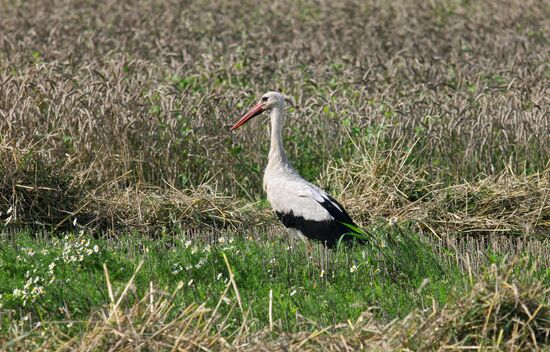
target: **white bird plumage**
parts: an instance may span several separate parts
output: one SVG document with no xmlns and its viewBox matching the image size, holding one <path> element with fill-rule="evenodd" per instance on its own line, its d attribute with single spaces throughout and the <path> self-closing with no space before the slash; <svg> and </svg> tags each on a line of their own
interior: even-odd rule
<svg viewBox="0 0 550 352">
<path fill-rule="evenodd" d="M 268 92 L 262 96 L 260 102 L 256 105 L 233 126 L 232 130 L 238 128 L 249 120 L 265 111 L 269 111 L 271 124 L 271 143 L 268 158 L 268 163 L 264 174 L 263 185 L 269 202 L 284 226 L 309 238 L 319 240 L 329 247 L 334 247 L 342 235 L 352 232 L 345 224 L 355 226 L 352 220 L 341 205 L 320 188 L 303 179 L 288 161 L 283 144 L 282 135 L 282 127 L 284 123 L 285 96 L 277 92 Z M 354 237 L 344 236 L 346 241 Z"/>
</svg>

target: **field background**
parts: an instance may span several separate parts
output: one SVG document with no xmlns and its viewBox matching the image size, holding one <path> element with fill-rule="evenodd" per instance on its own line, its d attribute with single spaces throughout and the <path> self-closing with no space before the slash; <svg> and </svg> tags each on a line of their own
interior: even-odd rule
<svg viewBox="0 0 550 352">
<path fill-rule="evenodd" d="M 0 0 L 0 309 L 0 348 L 81 349 L 275 349 L 350 350 L 358 348 L 432 350 L 473 347 L 517 350 L 549 348 L 550 245 L 550 5 L 544 1 L 294 1 L 141 1 L 131 2 L 70 0 L 40 1 Z M 332 253 L 316 246 L 310 254 L 303 244 L 290 241 L 273 216 L 260 187 L 269 144 L 267 120 L 260 117 L 234 133 L 227 131 L 237 118 L 267 90 L 279 90 L 295 99 L 288 111 L 284 140 L 290 159 L 303 176 L 329 190 L 378 241 L 371 246 Z"/>
</svg>

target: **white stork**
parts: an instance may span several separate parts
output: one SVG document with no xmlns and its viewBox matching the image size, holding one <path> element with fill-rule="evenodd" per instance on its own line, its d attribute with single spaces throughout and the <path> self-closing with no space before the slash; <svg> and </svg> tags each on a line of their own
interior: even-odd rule
<svg viewBox="0 0 550 352">
<path fill-rule="evenodd" d="M 269 111 L 271 122 L 271 142 L 267 165 L 263 180 L 263 187 L 267 194 L 268 200 L 282 223 L 291 233 L 320 241 L 326 246 L 332 248 L 337 245 L 342 235 L 352 233 L 359 235 L 344 223 L 356 227 L 351 218 L 340 204 L 323 190 L 302 178 L 289 162 L 284 149 L 282 135 L 282 127 L 284 122 L 285 96 L 277 92 L 268 92 L 262 96 L 261 100 L 244 115 L 231 129 L 231 132 L 265 111 Z M 349 242 L 356 237 L 352 236 L 344 236 L 342 242 Z"/>
</svg>

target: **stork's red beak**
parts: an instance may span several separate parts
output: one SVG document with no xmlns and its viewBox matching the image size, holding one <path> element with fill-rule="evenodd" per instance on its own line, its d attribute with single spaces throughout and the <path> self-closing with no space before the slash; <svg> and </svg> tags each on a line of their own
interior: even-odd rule
<svg viewBox="0 0 550 352">
<path fill-rule="evenodd" d="M 259 103 L 256 105 L 247 112 L 236 124 L 232 126 L 230 130 L 232 131 L 236 129 L 241 126 L 254 117 L 264 112 L 264 109 L 262 103 Z"/>
</svg>

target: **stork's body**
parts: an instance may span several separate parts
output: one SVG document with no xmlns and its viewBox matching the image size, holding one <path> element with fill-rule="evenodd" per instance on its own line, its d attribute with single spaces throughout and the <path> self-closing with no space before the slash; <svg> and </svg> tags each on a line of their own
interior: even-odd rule
<svg viewBox="0 0 550 352">
<path fill-rule="evenodd" d="M 354 222 L 339 203 L 320 188 L 303 179 L 288 161 L 283 145 L 282 134 L 282 126 L 284 122 L 284 111 L 285 101 L 284 96 L 276 92 L 269 92 L 264 95 L 259 103 L 254 107 L 233 126 L 232 130 L 237 128 L 253 117 L 265 111 L 270 111 L 271 127 L 271 144 L 266 168 L 263 181 L 263 187 L 267 194 L 267 198 L 282 224 L 291 231 L 302 235 L 308 238 L 320 241 L 329 247 L 334 247 L 343 235 L 352 232 L 345 224 L 356 226 Z M 345 236 L 342 241 L 347 242 L 355 237 Z"/>
</svg>

